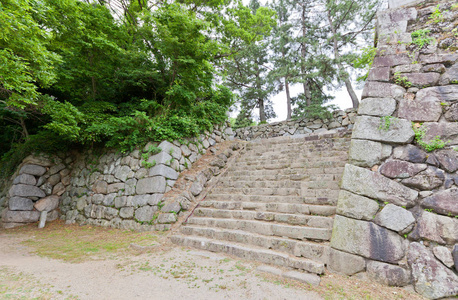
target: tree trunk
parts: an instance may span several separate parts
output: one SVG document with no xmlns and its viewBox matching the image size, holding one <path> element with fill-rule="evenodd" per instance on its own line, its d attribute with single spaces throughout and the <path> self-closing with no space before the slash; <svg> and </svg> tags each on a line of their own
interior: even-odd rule
<svg viewBox="0 0 458 300">
<path fill-rule="evenodd" d="M 348 94 L 349 94 L 352 101 L 353 108 L 357 109 L 359 105 L 359 101 L 358 98 L 355 93 L 351 83 L 349 74 L 341 63 L 340 60 L 340 56 L 338 50 L 338 42 L 336 37 L 337 35 L 337 31 L 335 27 L 330 14 L 330 10 L 327 10 L 327 15 L 332 34 L 333 34 L 333 43 L 334 55 L 337 62 L 337 64 L 341 74 L 345 76 L 344 80 Z"/>
<path fill-rule="evenodd" d="M 305 43 L 305 39 L 307 32 L 305 25 L 306 19 L 306 8 L 304 3 L 302 6 L 301 22 L 302 30 L 302 36 L 303 40 L 301 43 L 301 55 L 302 59 L 301 68 L 302 76 L 305 76 L 306 71 L 305 69 L 306 47 Z M 311 106 L 311 94 L 306 78 L 304 78 L 303 87 L 307 106 Z"/>
<path fill-rule="evenodd" d="M 260 118 L 260 122 L 266 122 L 266 118 L 265 111 L 264 103 L 263 99 L 258 99 L 259 113 Z"/>
<path fill-rule="evenodd" d="M 289 82 L 286 76 L 285 79 L 285 88 L 287 100 L 287 118 L 288 120 L 291 119 L 292 113 L 291 104 L 291 100 L 289 86 Z"/>
</svg>

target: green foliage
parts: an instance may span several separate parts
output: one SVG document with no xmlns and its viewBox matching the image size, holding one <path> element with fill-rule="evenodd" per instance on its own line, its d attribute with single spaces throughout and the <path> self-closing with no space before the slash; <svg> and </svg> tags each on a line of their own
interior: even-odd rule
<svg viewBox="0 0 458 300">
<path fill-rule="evenodd" d="M 420 126 L 415 126 L 417 125 L 413 124 L 413 129 L 415 133 L 415 141 L 423 148 L 428 152 L 431 152 L 435 150 L 444 148 L 448 142 L 445 142 L 440 139 L 440 136 L 437 136 L 428 143 L 424 141 L 425 133 L 426 135 L 426 130 Z"/>
<path fill-rule="evenodd" d="M 391 116 L 384 116 L 380 118 L 381 123 L 380 121 L 379 130 L 382 131 L 388 131 L 393 123 L 397 120 L 395 117 Z"/>
<path fill-rule="evenodd" d="M 353 62 L 353 65 L 355 68 L 367 70 L 365 74 L 358 77 L 357 80 L 358 82 L 362 82 L 366 81 L 371 67 L 375 57 L 377 53 L 377 49 L 373 46 L 368 46 L 364 48 L 363 47 L 361 55 L 356 58 Z"/>
<path fill-rule="evenodd" d="M 395 83 L 403 87 L 408 88 L 412 86 L 412 84 L 408 79 L 406 76 L 401 75 L 401 73 L 400 72 L 396 72 L 394 75 L 394 79 Z"/>
<path fill-rule="evenodd" d="M 295 108 L 294 111 L 294 117 L 295 119 L 300 118 L 307 118 L 311 119 L 315 118 L 324 119 L 330 119 L 332 116 L 332 111 L 333 111 L 339 108 L 337 106 L 331 105 L 322 106 L 321 104 L 312 104 L 308 106 L 304 106 L 301 108 Z"/>
<path fill-rule="evenodd" d="M 437 23 L 445 21 L 441 11 L 440 10 L 440 4 L 438 4 L 436 8 L 432 14 L 429 18 L 432 21 L 430 22 Z"/>
<path fill-rule="evenodd" d="M 420 49 L 432 43 L 435 39 L 432 37 L 428 36 L 430 33 L 430 29 L 420 29 L 411 33 L 412 39 L 412 44 L 417 45 Z"/>
</svg>

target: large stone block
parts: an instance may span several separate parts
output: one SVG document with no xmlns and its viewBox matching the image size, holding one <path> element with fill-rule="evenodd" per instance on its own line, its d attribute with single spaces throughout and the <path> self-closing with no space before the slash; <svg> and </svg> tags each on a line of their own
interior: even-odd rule
<svg viewBox="0 0 458 300">
<path fill-rule="evenodd" d="M 422 200 L 421 205 L 427 209 L 431 209 L 437 213 L 452 216 L 458 216 L 458 188 L 451 188 L 453 189 L 444 190 L 433 194 L 433 195 Z"/>
<path fill-rule="evenodd" d="M 419 173 L 413 177 L 402 180 L 402 183 L 407 186 L 415 188 L 422 190 L 432 190 L 441 186 L 445 179 L 445 175 L 443 171 L 437 168 L 429 166 L 426 170 Z"/>
<path fill-rule="evenodd" d="M 141 222 L 148 222 L 152 220 L 157 209 L 156 207 L 146 206 L 139 208 L 135 211 L 135 219 Z"/>
<path fill-rule="evenodd" d="M 38 165 L 31 164 L 27 164 L 20 168 L 19 174 L 27 174 L 37 176 L 41 176 L 46 172 L 46 168 L 43 167 Z"/>
<path fill-rule="evenodd" d="M 376 223 L 381 226 L 398 232 L 407 232 L 411 230 L 416 220 L 415 219 L 412 213 L 403 208 L 397 206 L 392 204 L 387 204 L 382 210 L 376 217 L 375 220 Z"/>
<path fill-rule="evenodd" d="M 378 202 L 368 198 L 359 195 L 353 194 L 344 190 L 340 190 L 336 213 L 338 214 L 352 218 L 366 220 L 372 220 L 375 216 L 379 208 Z"/>
<path fill-rule="evenodd" d="M 331 248 L 330 249 L 330 255 L 329 259 L 328 268 L 332 271 L 350 276 L 355 274 L 364 270 L 366 266 L 365 259 L 360 256 L 355 255 L 344 252 Z"/>
<path fill-rule="evenodd" d="M 458 276 L 452 271 L 441 264 L 424 246 L 419 243 L 413 243 L 409 246 L 407 258 L 409 266 L 411 267 L 414 285 L 416 292 L 429 299 L 437 299 L 450 296 L 454 296 L 458 294 Z"/>
<path fill-rule="evenodd" d="M 445 265 L 449 268 L 452 268 L 454 264 L 454 263 L 451 251 L 446 247 L 442 246 L 437 246 L 433 248 L 433 250 L 434 256 L 439 260 Z"/>
<path fill-rule="evenodd" d="M 23 197 L 35 197 L 42 198 L 46 196 L 45 192 L 37 187 L 29 185 L 19 184 L 17 184 L 12 186 L 8 194 L 12 197 L 16 196 Z"/>
<path fill-rule="evenodd" d="M 148 160 L 148 162 L 154 165 L 162 164 L 165 165 L 170 165 L 173 159 L 173 157 L 169 154 L 164 151 L 150 157 Z"/>
<path fill-rule="evenodd" d="M 148 171 L 149 176 L 162 176 L 169 179 L 176 180 L 178 177 L 179 173 L 177 172 L 173 169 L 165 165 L 159 164 L 161 165 L 157 165 L 149 170 L 149 173 Z"/>
<path fill-rule="evenodd" d="M 413 140 L 415 134 L 412 128 L 411 122 L 407 120 L 394 118 L 390 120 L 389 128 L 381 128 L 385 126 L 385 121 L 380 118 L 367 116 L 358 116 L 355 123 L 352 135 L 352 139 L 362 139 L 382 142 L 391 143 L 400 143 L 404 144 L 409 143 Z"/>
<path fill-rule="evenodd" d="M 367 273 L 369 277 L 382 284 L 390 286 L 398 286 L 400 287 L 408 285 L 410 282 L 410 273 L 406 270 L 398 266 L 393 265 L 376 261 L 369 261 L 367 264 Z"/>
<path fill-rule="evenodd" d="M 433 140 L 438 136 L 442 141 L 446 141 L 450 144 L 458 144 L 458 123 L 454 122 L 442 123 L 433 122 L 429 123 L 424 123 L 422 127 L 425 131 L 425 134 L 422 141 L 429 143 Z"/>
<path fill-rule="evenodd" d="M 430 54 L 420 55 L 419 57 L 419 61 L 420 63 L 429 64 L 436 64 L 440 63 L 451 64 L 455 63 L 458 59 L 458 54 L 454 53 L 447 53 L 443 54 Z"/>
<path fill-rule="evenodd" d="M 406 206 L 410 207 L 415 205 L 415 201 L 418 196 L 418 192 L 408 188 L 397 182 L 389 179 L 378 173 L 362 168 L 347 164 L 345 168 L 341 184 L 341 188 L 356 194 L 383 201 L 387 201 L 400 206 Z"/>
<path fill-rule="evenodd" d="M 396 108 L 396 100 L 392 98 L 366 98 L 361 101 L 358 110 L 358 114 L 362 115 L 377 116 L 388 116 L 392 115 Z"/>
<path fill-rule="evenodd" d="M 421 3 L 425 0 L 388 0 L 389 6 L 389 8 L 396 8 L 404 6 L 409 6 L 414 5 L 420 3 Z"/>
<path fill-rule="evenodd" d="M 167 153 L 179 161 L 182 155 L 182 149 L 167 141 L 164 141 L 160 143 L 158 147 L 162 149 L 163 152 Z"/>
<path fill-rule="evenodd" d="M 397 85 L 388 83 L 376 82 L 366 82 L 362 95 L 362 99 L 370 97 L 377 98 L 387 98 L 402 99 L 406 91 L 405 89 Z M 399 63 L 402 64 L 404 63 Z"/>
<path fill-rule="evenodd" d="M 123 182 L 125 182 L 129 176 L 130 173 L 131 175 L 132 170 L 126 165 L 125 165 L 117 168 L 114 174 L 114 177 L 122 181 Z"/>
<path fill-rule="evenodd" d="M 421 101 L 429 98 L 440 103 L 443 102 L 449 102 L 458 100 L 458 85 L 450 85 L 448 86 L 439 86 L 426 88 L 422 89 L 417 92 L 416 98 Z"/>
<path fill-rule="evenodd" d="M 444 169 L 450 173 L 452 173 L 458 170 L 458 153 L 454 150 L 442 150 L 436 152 L 435 155 L 441 166 Z"/>
<path fill-rule="evenodd" d="M 411 60 L 409 56 L 405 54 L 399 54 L 395 55 L 392 55 L 378 56 L 374 58 L 373 67 L 379 68 L 380 67 L 393 67 L 398 65 L 402 65 L 411 64 Z"/>
<path fill-rule="evenodd" d="M 37 181 L 35 177 L 33 175 L 25 174 L 20 174 L 14 179 L 13 184 L 21 184 L 32 185 L 36 185 Z"/>
<path fill-rule="evenodd" d="M 395 263 L 403 258 L 405 254 L 405 250 L 403 240 L 398 234 L 370 222 L 356 220 L 337 215 L 335 218 L 331 241 L 331 247 L 343 251 L 358 255 L 375 260 L 392 263 Z"/>
<path fill-rule="evenodd" d="M 442 110 L 441 103 L 434 98 L 424 97 L 426 98 L 417 98 L 415 99 L 401 99 L 398 112 L 398 117 L 406 119 L 410 121 L 427 122 L 434 122 L 438 121 L 442 114 Z"/>
<path fill-rule="evenodd" d="M 27 198 L 17 197 L 11 197 L 8 202 L 8 206 L 9 210 L 14 211 L 29 211 L 33 210 L 33 201 Z"/>
<path fill-rule="evenodd" d="M 40 212 L 38 211 L 12 211 L 5 209 L 2 213 L 2 221 L 6 223 L 31 223 L 36 222 L 39 220 L 40 216 Z"/>
<path fill-rule="evenodd" d="M 392 151 L 392 146 L 378 142 L 369 141 L 365 140 L 360 140 L 352 139 L 349 154 L 349 162 L 355 165 L 363 167 L 371 167 L 380 163 L 384 159 L 390 156 Z"/>
<path fill-rule="evenodd" d="M 372 68 L 369 72 L 369 74 L 367 80 L 370 81 L 376 81 L 389 82 L 390 80 L 390 67 L 382 67 L 378 68 Z"/>
<path fill-rule="evenodd" d="M 396 147 L 393 152 L 393 158 L 407 161 L 415 163 L 421 163 L 425 162 L 428 156 L 426 152 L 419 148 L 413 145 L 409 144 L 410 145 L 400 146 Z"/>
<path fill-rule="evenodd" d="M 35 203 L 34 207 L 39 211 L 51 211 L 57 208 L 59 204 L 59 196 L 55 195 L 52 195 L 41 199 Z"/>
<path fill-rule="evenodd" d="M 440 78 L 440 74 L 432 72 L 428 73 L 413 73 L 402 75 L 408 78 L 406 79 L 415 87 L 420 87 L 433 86 L 438 84 Z"/>
<path fill-rule="evenodd" d="M 426 164 L 416 164 L 405 161 L 399 160 L 389 160 L 380 167 L 379 172 L 383 175 L 390 178 L 406 178 L 411 177 L 428 168 Z"/>
<path fill-rule="evenodd" d="M 412 238 L 416 239 L 420 238 L 436 242 L 440 244 L 453 244 L 458 243 L 458 219 L 434 214 L 430 212 L 422 211 L 417 219 L 417 223 L 412 233 L 410 234 Z"/>
<path fill-rule="evenodd" d="M 151 177 L 145 178 L 138 180 L 137 184 L 136 189 L 137 194 L 161 193 L 165 193 L 166 187 L 166 180 L 164 177 L 160 176 L 154 176 L 156 177 Z"/>
</svg>

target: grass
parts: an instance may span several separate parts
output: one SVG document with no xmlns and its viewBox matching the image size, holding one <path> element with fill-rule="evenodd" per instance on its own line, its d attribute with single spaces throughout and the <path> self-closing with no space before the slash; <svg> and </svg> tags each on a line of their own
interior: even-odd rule
<svg viewBox="0 0 458 300">
<path fill-rule="evenodd" d="M 64 225 L 63 222 L 58 221 L 47 224 L 46 228 L 39 230 L 33 225 L 22 227 L 7 231 L 8 234 L 27 233 L 35 235 L 21 243 L 30 247 L 34 253 L 40 256 L 75 263 L 98 258 L 101 256 L 112 253 L 117 253 L 128 250 L 130 244 L 133 243 L 143 246 L 149 246 L 154 245 L 161 233 L 154 235 L 145 232 L 143 233 L 98 227 L 73 225 Z"/>
</svg>

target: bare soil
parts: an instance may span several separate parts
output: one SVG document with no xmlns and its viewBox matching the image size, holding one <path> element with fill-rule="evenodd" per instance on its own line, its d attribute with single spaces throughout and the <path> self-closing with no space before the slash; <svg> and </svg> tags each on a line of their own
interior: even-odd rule
<svg viewBox="0 0 458 300">
<path fill-rule="evenodd" d="M 320 287 L 314 287 L 256 271 L 258 264 L 223 255 L 179 247 L 169 243 L 165 233 L 140 233 L 87 226 L 65 225 L 59 221 L 48 224 L 46 228 L 41 230 L 32 225 L 10 230 L 0 230 L 0 299 L 175 299 L 348 299 L 421 299 L 418 295 L 403 289 L 385 287 L 375 283 L 333 274 L 323 275 Z"/>
</svg>

